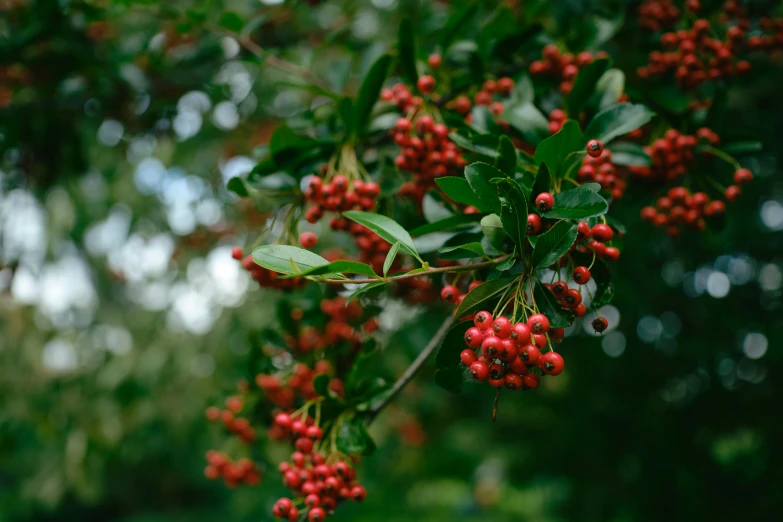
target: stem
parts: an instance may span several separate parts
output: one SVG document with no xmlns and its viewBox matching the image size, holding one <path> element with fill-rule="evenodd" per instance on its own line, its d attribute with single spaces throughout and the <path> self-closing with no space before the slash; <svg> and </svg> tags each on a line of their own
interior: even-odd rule
<svg viewBox="0 0 783 522">
<path fill-rule="evenodd" d="M 443 267 L 431 268 L 424 271 L 413 273 L 408 273 L 390 277 L 382 278 L 350 279 L 331 279 L 319 278 L 315 275 L 312 280 L 318 282 L 323 282 L 331 284 L 362 284 L 380 282 L 390 282 L 438 273 L 465 272 L 470 271 L 499 263 L 509 256 L 505 256 L 497 259 L 485 262 L 459 266 Z M 309 276 L 304 277 L 309 278 Z"/>
<path fill-rule="evenodd" d="M 400 392 L 414 377 L 426 360 L 438 346 L 448 331 L 452 323 L 452 317 L 448 316 L 429 342 L 419 354 L 413 362 L 397 380 L 391 389 L 380 403 L 369 410 L 367 417 L 367 424 L 371 423 L 381 410 L 391 403 Z"/>
<path fill-rule="evenodd" d="M 721 159 L 726 162 L 730 164 L 735 170 L 740 170 L 741 166 L 738 161 L 728 154 L 716 148 L 709 146 L 707 146 L 702 149 L 702 151 L 710 154 Z"/>
</svg>

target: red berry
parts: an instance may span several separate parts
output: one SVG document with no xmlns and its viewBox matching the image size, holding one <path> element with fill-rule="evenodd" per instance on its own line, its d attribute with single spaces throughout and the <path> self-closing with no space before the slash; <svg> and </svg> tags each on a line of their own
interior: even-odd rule
<svg viewBox="0 0 783 522">
<path fill-rule="evenodd" d="M 442 59 L 441 55 L 437 54 L 431 54 L 428 58 L 428 63 L 431 68 L 439 68 L 442 63 Z"/>
<path fill-rule="evenodd" d="M 552 207 L 554 203 L 554 198 L 549 192 L 545 192 L 538 195 L 535 201 L 537 208 L 542 212 L 548 212 Z"/>
<path fill-rule="evenodd" d="M 419 78 L 417 82 L 417 87 L 421 92 L 429 94 L 433 92 L 437 83 L 433 77 L 428 75 L 424 75 Z"/>
<path fill-rule="evenodd" d="M 354 501 L 358 503 L 363 501 L 366 497 L 366 493 L 365 488 L 359 485 L 355 485 L 350 491 L 350 496 Z"/>
<path fill-rule="evenodd" d="M 753 176 L 749 169 L 741 168 L 735 172 L 733 177 L 734 181 L 737 185 L 747 184 L 751 182 L 753 178 Z"/>
<path fill-rule="evenodd" d="M 490 357 L 495 357 L 499 352 L 501 348 L 501 339 L 497 337 L 493 336 L 491 337 L 485 337 L 481 345 L 482 352 L 486 355 Z"/>
<path fill-rule="evenodd" d="M 550 321 L 545 315 L 541 314 L 535 314 L 530 316 L 527 322 L 527 325 L 534 334 L 539 334 L 546 333 L 549 329 L 550 325 Z"/>
<path fill-rule="evenodd" d="M 564 365 L 563 359 L 557 352 L 547 352 L 538 359 L 538 367 L 546 374 L 554 376 L 559 374 L 562 372 Z"/>
<path fill-rule="evenodd" d="M 481 361 L 477 361 L 470 365 L 469 371 L 471 378 L 477 381 L 481 382 L 485 382 L 489 377 L 489 369 L 486 363 Z"/>
<path fill-rule="evenodd" d="M 310 509 L 308 516 L 308 520 L 311 522 L 323 522 L 326 517 L 326 513 L 323 508 L 318 507 Z"/>
<path fill-rule="evenodd" d="M 592 157 L 596 158 L 600 156 L 603 151 L 603 145 L 600 141 L 596 140 L 590 140 L 587 144 L 586 149 L 588 154 Z"/>
<path fill-rule="evenodd" d="M 450 302 L 454 303 L 459 295 L 459 290 L 455 286 L 451 285 L 447 285 L 442 289 L 441 294 L 441 298 L 445 301 Z"/>
<path fill-rule="evenodd" d="M 502 339 L 508 338 L 512 331 L 512 326 L 508 318 L 502 316 L 498 316 L 493 322 L 492 328 L 496 336 Z"/>
<path fill-rule="evenodd" d="M 540 356 L 540 351 L 538 347 L 531 344 L 526 345 L 521 347 L 519 354 L 519 356 L 522 361 L 531 365 L 536 365 L 538 360 Z"/>
<path fill-rule="evenodd" d="M 519 375 L 514 373 L 510 373 L 505 376 L 505 380 L 504 384 L 506 388 L 513 391 L 521 388 L 523 384 L 523 378 Z"/>
<path fill-rule="evenodd" d="M 527 227 L 528 234 L 532 235 L 536 235 L 540 232 L 542 227 L 541 218 L 536 214 L 528 214 Z"/>
<path fill-rule="evenodd" d="M 527 324 L 520 322 L 514 325 L 510 334 L 509 337 L 516 342 L 521 345 L 528 344 L 531 340 L 531 333 L 530 329 Z"/>
<path fill-rule="evenodd" d="M 299 518 L 300 514 L 298 509 L 296 507 L 292 507 L 288 514 L 288 518 L 289 522 L 296 522 Z"/>
<path fill-rule="evenodd" d="M 591 235 L 594 239 L 603 243 L 610 241 L 613 237 L 613 230 L 608 225 L 604 224 L 597 224 L 592 227 L 591 231 Z"/>
<path fill-rule="evenodd" d="M 523 377 L 523 382 L 526 387 L 530 389 L 534 389 L 538 388 L 540 384 L 540 380 L 538 375 L 531 373 L 529 373 Z"/>
<path fill-rule="evenodd" d="M 474 349 L 478 348 L 481 344 L 483 340 L 484 336 L 483 332 L 479 328 L 471 327 L 465 332 L 464 338 L 466 345 Z"/>
<path fill-rule="evenodd" d="M 574 269 L 572 275 L 573 281 L 580 285 L 584 285 L 590 280 L 591 276 L 590 272 L 588 268 L 584 266 L 579 266 Z"/>
<path fill-rule="evenodd" d="M 295 445 L 296 449 L 304 453 L 308 454 L 312 452 L 314 444 L 313 445 L 313 440 L 305 437 L 300 437 L 295 441 Z"/>
<path fill-rule="evenodd" d="M 620 256 L 620 252 L 617 248 L 613 247 L 606 247 L 603 253 L 603 258 L 611 262 L 616 262 Z"/>
<path fill-rule="evenodd" d="M 587 312 L 586 306 L 584 304 L 580 304 L 575 307 L 571 310 L 573 311 L 575 316 L 578 317 L 583 317 Z"/>
<path fill-rule="evenodd" d="M 280 426 L 282 428 L 286 429 L 290 427 L 292 423 L 292 420 L 289 414 L 284 413 L 280 413 L 276 415 L 274 420 L 276 425 Z"/>
<path fill-rule="evenodd" d="M 492 316 L 488 311 L 479 311 L 474 317 L 474 324 L 479 330 L 484 331 L 491 327 L 493 321 Z"/>
<path fill-rule="evenodd" d="M 466 366 L 470 367 L 473 363 L 477 361 L 477 357 L 473 351 L 469 349 L 466 349 L 461 352 L 460 357 L 461 362 Z"/>
<path fill-rule="evenodd" d="M 310 232 L 305 232 L 300 235 L 299 240 L 300 245 L 304 248 L 308 249 L 312 249 L 316 246 L 318 241 L 317 237 L 314 233 Z"/>
<path fill-rule="evenodd" d="M 305 505 L 309 508 L 317 507 L 320 503 L 320 498 L 318 495 L 314 494 L 311 494 L 307 495 L 304 501 Z"/>
<path fill-rule="evenodd" d="M 323 434 L 321 428 L 317 426 L 308 427 L 306 432 L 306 436 L 313 441 L 320 440 Z"/>
<path fill-rule="evenodd" d="M 584 222 L 578 222 L 578 231 L 577 240 L 581 241 L 582 240 L 589 238 L 591 234 L 591 230 L 588 224 Z"/>
<path fill-rule="evenodd" d="M 244 256 L 242 249 L 239 247 L 233 247 L 231 253 L 232 251 L 232 257 L 237 260 L 241 260 Z"/>
<path fill-rule="evenodd" d="M 598 333 L 602 333 L 604 331 L 608 328 L 608 323 L 607 319 L 602 317 L 598 317 L 592 321 L 592 326 L 594 330 Z"/>
<path fill-rule="evenodd" d="M 512 360 L 508 365 L 509 369 L 513 372 L 518 374 L 523 375 L 529 372 L 527 364 L 523 361 L 518 356 Z"/>
<path fill-rule="evenodd" d="M 569 289 L 564 299 L 567 305 L 572 308 L 578 306 L 582 301 L 582 296 L 580 291 L 576 289 Z"/>
<path fill-rule="evenodd" d="M 273 508 L 273 515 L 280 517 L 286 517 L 293 506 L 291 500 L 287 498 L 280 498 L 275 504 Z"/>
</svg>

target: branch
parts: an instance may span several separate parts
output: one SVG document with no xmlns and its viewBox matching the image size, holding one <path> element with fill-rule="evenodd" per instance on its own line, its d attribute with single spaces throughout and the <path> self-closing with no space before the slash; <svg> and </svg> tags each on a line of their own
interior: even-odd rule
<svg viewBox="0 0 783 522">
<path fill-rule="evenodd" d="M 449 315 L 435 334 L 413 362 L 399 378 L 381 402 L 370 409 L 367 416 L 367 425 L 373 421 L 380 411 L 390 404 L 403 388 L 410 382 L 426 360 L 438 346 L 445 336 L 454 319 Z"/>
<path fill-rule="evenodd" d="M 312 281 L 333 284 L 361 284 L 381 282 L 385 282 L 389 283 L 399 280 L 406 279 L 440 273 L 449 273 L 469 271 L 493 265 L 498 263 L 508 258 L 508 256 L 504 256 L 496 259 L 484 262 L 466 265 L 432 268 L 423 271 L 403 274 L 396 276 L 381 278 L 351 279 L 333 279 L 319 278 L 313 277 L 311 280 L 307 275 L 305 278 Z"/>
</svg>

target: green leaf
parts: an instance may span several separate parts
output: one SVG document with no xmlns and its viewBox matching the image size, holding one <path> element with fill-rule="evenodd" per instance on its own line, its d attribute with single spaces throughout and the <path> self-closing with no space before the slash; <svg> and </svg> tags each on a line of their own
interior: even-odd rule
<svg viewBox="0 0 783 522">
<path fill-rule="evenodd" d="M 220 26 L 232 32 L 237 33 L 241 32 L 244 25 L 243 19 L 236 13 L 231 11 L 226 11 L 228 12 L 223 12 L 220 18 Z"/>
<path fill-rule="evenodd" d="M 312 252 L 298 247 L 286 245 L 263 245 L 253 250 L 252 255 L 256 264 L 275 272 L 289 275 L 295 274 L 315 268 L 328 265 L 329 263 L 326 259 Z"/>
<path fill-rule="evenodd" d="M 596 85 L 596 91 L 600 97 L 598 108 L 602 110 L 617 103 L 620 97 L 624 93 L 625 87 L 625 74 L 619 69 L 614 68 L 607 71 L 600 79 Z"/>
<path fill-rule="evenodd" d="M 481 211 L 488 210 L 487 206 L 481 200 L 473 191 L 465 178 L 457 176 L 448 176 L 446 177 L 436 178 L 435 182 L 442 191 L 455 202 L 475 207 Z"/>
<path fill-rule="evenodd" d="M 525 243 L 525 239 L 527 232 L 527 220 L 528 216 L 527 201 L 529 196 L 525 194 L 518 182 L 510 178 L 500 179 L 497 188 L 501 204 L 501 221 L 506 232 L 518 248 L 518 252 L 522 252 Z"/>
<path fill-rule="evenodd" d="M 461 363 L 459 356 L 462 351 L 467 348 L 464 338 L 466 331 L 473 326 L 473 321 L 461 321 L 452 325 L 442 340 L 436 356 L 435 364 L 437 369 L 452 368 L 459 368 Z"/>
<path fill-rule="evenodd" d="M 440 45 L 445 55 L 455 39 L 464 34 L 467 28 L 471 26 L 474 22 L 479 7 L 476 3 L 467 5 L 450 17 L 441 32 L 440 39 Z"/>
<path fill-rule="evenodd" d="M 353 115 L 353 101 L 351 98 L 345 97 L 338 101 L 338 112 L 346 130 L 346 135 L 352 135 L 353 131 L 354 118 Z"/>
<path fill-rule="evenodd" d="M 465 176 L 469 185 L 475 194 L 484 202 L 486 207 L 492 212 L 498 214 L 500 213 L 500 201 L 496 189 L 490 181 L 494 178 L 501 177 L 507 177 L 504 173 L 493 166 L 486 163 L 477 162 L 469 165 L 465 168 Z"/>
<path fill-rule="evenodd" d="M 315 391 L 317 393 L 321 396 L 328 397 L 329 395 L 328 385 L 329 385 L 331 379 L 327 374 L 321 373 L 314 377 L 312 384 Z"/>
<path fill-rule="evenodd" d="M 468 137 L 456 132 L 449 133 L 449 138 L 462 149 L 484 156 L 491 159 L 496 159 L 499 155 L 497 148 L 498 140 L 496 136 L 479 134 Z"/>
<path fill-rule="evenodd" d="M 383 266 L 383 273 L 384 277 L 386 277 L 398 253 L 399 249 L 401 245 L 400 242 L 395 242 L 388 253 Z"/>
<path fill-rule="evenodd" d="M 415 38 L 416 30 L 410 18 L 404 18 L 401 22 L 398 34 L 398 56 L 403 75 L 411 85 L 416 86 L 418 78 L 418 73 L 416 65 L 417 49 Z"/>
<path fill-rule="evenodd" d="M 384 82 L 386 78 L 393 58 L 389 54 L 384 54 L 377 59 L 370 68 L 363 80 L 356 98 L 353 114 L 354 118 L 353 129 L 355 135 L 360 136 L 363 134 L 369 120 L 371 112 L 378 98 Z"/>
<path fill-rule="evenodd" d="M 507 236 L 501 218 L 496 214 L 490 214 L 481 218 L 481 226 L 482 232 L 491 245 L 500 251 L 503 242 Z"/>
<path fill-rule="evenodd" d="M 467 244 L 445 247 L 438 249 L 439 257 L 443 259 L 451 259 L 449 260 L 480 257 L 484 257 L 485 253 L 483 248 L 479 242 L 472 242 Z"/>
<path fill-rule="evenodd" d="M 552 292 L 544 286 L 540 281 L 536 281 L 533 293 L 535 303 L 540 311 L 549 318 L 551 328 L 559 328 L 568 326 L 574 319 L 573 313 L 568 310 L 563 309 Z"/>
<path fill-rule="evenodd" d="M 323 266 L 318 266 L 298 274 L 302 276 L 309 275 L 315 275 L 334 274 L 345 273 L 365 275 L 372 277 L 378 277 L 370 266 L 361 262 L 346 260 L 338 260 L 329 263 Z"/>
<path fill-rule="evenodd" d="M 367 456 L 372 454 L 375 450 L 375 443 L 367 432 L 363 419 L 357 415 L 348 419 L 344 419 L 337 427 L 336 444 L 338 450 L 349 455 L 360 455 Z"/>
<path fill-rule="evenodd" d="M 457 214 L 447 218 L 431 223 L 426 224 L 416 228 L 410 232 L 411 235 L 417 237 L 436 232 L 455 228 L 478 221 L 482 214 Z"/>
<path fill-rule="evenodd" d="M 507 107 L 502 116 L 502 118 L 523 135 L 524 139 L 534 145 L 539 143 L 549 135 L 548 120 L 546 116 L 531 102 L 525 102 Z"/>
<path fill-rule="evenodd" d="M 740 141 L 727 144 L 722 147 L 722 151 L 728 154 L 739 154 L 755 152 L 763 150 L 763 144 L 759 141 Z"/>
<path fill-rule="evenodd" d="M 584 147 L 584 138 L 577 122 L 573 120 L 567 120 L 559 132 L 542 141 L 537 147 L 534 158 L 537 164 L 546 163 L 552 174 L 559 177 L 562 175 L 560 167 L 566 162 L 566 158 L 573 152 L 582 150 Z"/>
<path fill-rule="evenodd" d="M 457 394 L 461 391 L 462 383 L 462 370 L 458 367 L 448 367 L 450 368 L 437 369 L 434 376 L 434 379 L 436 383 L 447 391 Z"/>
<path fill-rule="evenodd" d="M 544 217 L 552 219 L 583 219 L 598 216 L 604 214 L 608 209 L 608 204 L 606 200 L 594 190 L 596 184 L 586 184 L 577 188 L 564 191 L 554 195 L 554 204 L 552 209 L 548 212 L 544 214 Z"/>
<path fill-rule="evenodd" d="M 511 177 L 515 175 L 517 162 L 516 149 L 510 139 L 506 136 L 500 136 L 498 150 L 499 155 L 496 161 L 495 166 L 502 172 Z"/>
<path fill-rule="evenodd" d="M 537 174 L 533 186 L 531 197 L 534 197 L 544 192 L 549 192 L 551 187 L 551 178 L 549 170 L 545 163 L 541 163 Z"/>
<path fill-rule="evenodd" d="M 611 146 L 612 159 L 612 163 L 616 165 L 627 166 L 648 166 L 652 164 L 652 158 L 644 152 L 643 146 L 630 142 L 616 142 Z"/>
<path fill-rule="evenodd" d="M 501 295 L 510 285 L 516 281 L 516 277 L 508 277 L 491 281 L 487 281 L 478 286 L 468 293 L 460 304 L 454 316 L 458 319 L 470 313 L 477 312 L 488 306 L 495 299 L 499 299 Z"/>
<path fill-rule="evenodd" d="M 237 176 L 230 178 L 227 184 L 227 189 L 233 192 L 241 197 L 248 197 L 249 195 L 246 185 L 243 179 Z"/>
<path fill-rule="evenodd" d="M 617 230 L 619 233 L 624 235 L 627 234 L 627 230 L 624 224 L 615 218 L 607 214 L 605 217 L 607 224 L 611 227 Z"/>
<path fill-rule="evenodd" d="M 403 250 L 417 258 L 419 257 L 410 234 L 402 226 L 392 219 L 386 216 L 370 212 L 354 211 L 347 211 L 342 214 L 349 219 L 367 227 L 391 244 L 399 242 Z"/>
<path fill-rule="evenodd" d="M 291 160 L 299 154 L 299 151 L 306 150 L 319 145 L 317 141 L 309 137 L 296 134 L 288 125 L 282 125 L 273 132 L 270 138 L 269 146 L 271 155 L 278 164 L 281 165 Z"/>
<path fill-rule="evenodd" d="M 380 282 L 376 282 L 365 284 L 360 288 L 351 294 L 346 301 L 346 306 L 355 298 L 363 294 L 373 290 L 379 287 L 386 285 L 387 283 L 383 281 L 378 281 Z M 348 280 L 347 283 L 351 283 Z"/>
<path fill-rule="evenodd" d="M 585 130 L 585 139 L 590 140 L 595 139 L 601 141 L 605 146 L 613 139 L 633 131 L 647 123 L 655 114 L 643 105 L 626 103 L 622 103 L 610 107 L 602 111 L 595 116 Z"/>
<path fill-rule="evenodd" d="M 556 223 L 551 229 L 544 233 L 539 235 L 533 252 L 532 261 L 533 267 L 536 269 L 547 267 L 558 261 L 563 255 L 567 253 L 576 240 L 577 234 L 577 224 L 567 220 L 563 220 Z"/>
<path fill-rule="evenodd" d="M 609 68 L 611 64 L 610 59 L 598 59 L 580 69 L 575 79 L 571 90 L 566 99 L 566 106 L 568 114 L 577 119 L 595 90 L 599 80 Z"/>
</svg>

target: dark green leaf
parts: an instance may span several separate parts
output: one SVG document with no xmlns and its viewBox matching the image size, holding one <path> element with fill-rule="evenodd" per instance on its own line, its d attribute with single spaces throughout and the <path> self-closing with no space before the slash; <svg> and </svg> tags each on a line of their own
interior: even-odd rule
<svg viewBox="0 0 783 522">
<path fill-rule="evenodd" d="M 249 193 L 246 186 L 244 181 L 239 177 L 235 176 L 230 179 L 227 184 L 227 189 L 233 192 L 241 197 L 248 197 Z"/>
<path fill-rule="evenodd" d="M 354 105 L 354 121 L 353 128 L 354 134 L 358 136 L 362 135 L 367 125 L 372 109 L 377 101 L 384 82 L 388 73 L 392 59 L 390 55 L 384 54 L 377 59 L 370 68 L 363 80 Z"/>
<path fill-rule="evenodd" d="M 559 328 L 568 326 L 573 321 L 574 317 L 573 313 L 567 310 L 563 309 L 552 292 L 536 280 L 533 295 L 535 303 L 540 311 L 548 317 L 552 328 Z"/>
<path fill-rule="evenodd" d="M 418 258 L 419 257 L 410 234 L 400 225 L 392 219 L 386 216 L 374 213 L 358 211 L 347 211 L 342 214 L 349 219 L 367 227 L 391 244 L 398 242 L 401 244 L 401 248 L 408 253 Z"/>
<path fill-rule="evenodd" d="M 501 221 L 506 232 L 518 248 L 518 252 L 522 252 L 525 244 L 525 239 L 527 232 L 527 219 L 528 215 L 527 200 L 529 196 L 525 194 L 518 182 L 510 178 L 506 178 L 497 183 L 497 189 L 501 204 Z"/>
<path fill-rule="evenodd" d="M 462 383 L 462 370 L 458 367 L 448 367 L 450 368 L 437 369 L 434 376 L 434 379 L 436 383 L 447 391 L 457 394 L 461 391 Z"/>
<path fill-rule="evenodd" d="M 536 176 L 531 195 L 531 197 L 535 197 L 544 192 L 549 192 L 551 188 L 551 178 L 549 170 L 545 163 L 541 163 L 538 172 Z"/>
<path fill-rule="evenodd" d="M 390 249 L 384 262 L 383 269 L 383 273 L 384 277 L 386 277 L 398 253 L 399 249 L 401 245 L 400 242 L 395 242 Z"/>
<path fill-rule="evenodd" d="M 344 419 L 337 427 L 336 444 L 338 450 L 349 455 L 358 455 L 367 456 L 372 454 L 375 450 L 375 443 L 367 432 L 363 419 L 357 415 L 348 419 Z"/>
<path fill-rule="evenodd" d="M 410 18 L 404 18 L 400 25 L 398 35 L 398 56 L 403 75 L 411 85 L 416 86 L 418 78 L 418 73 L 416 64 L 417 54 L 417 48 L 415 38 L 416 30 Z"/>
<path fill-rule="evenodd" d="M 371 291 L 387 284 L 386 282 L 381 281 L 365 284 L 359 289 L 355 291 L 350 295 L 346 301 L 346 306 L 355 298 L 363 294 Z"/>
<path fill-rule="evenodd" d="M 378 277 L 370 266 L 361 262 L 346 260 L 339 260 L 328 263 L 326 266 L 319 266 L 303 272 L 298 275 L 318 275 L 342 273 L 357 274 L 366 275 L 372 277 Z"/>
<path fill-rule="evenodd" d="M 506 136 L 500 136 L 498 150 L 499 155 L 496 161 L 495 166 L 507 175 L 511 177 L 515 175 L 517 162 L 516 149 L 510 139 Z"/>
<path fill-rule="evenodd" d="M 458 214 L 435 222 L 426 224 L 416 228 L 410 232 L 411 235 L 418 237 L 435 232 L 452 229 L 471 223 L 478 221 L 481 218 L 482 214 Z"/>
<path fill-rule="evenodd" d="M 534 145 L 538 144 L 543 139 L 549 136 L 548 121 L 547 117 L 531 102 L 527 102 L 508 106 L 501 117 L 524 136 L 526 141 Z"/>
<path fill-rule="evenodd" d="M 473 191 L 465 178 L 456 176 L 447 176 L 449 177 L 436 178 L 435 181 L 439 188 L 450 198 L 456 202 L 475 207 L 483 212 L 489 209 Z"/>
<path fill-rule="evenodd" d="M 567 253 L 576 240 L 577 234 L 577 224 L 567 220 L 563 220 L 558 222 L 548 231 L 538 236 L 532 258 L 532 264 L 535 269 L 543 268 L 551 265 L 559 260 L 563 255 Z"/>
<path fill-rule="evenodd" d="M 475 22 L 475 18 L 479 7 L 476 3 L 464 7 L 453 15 L 449 17 L 448 21 L 441 32 L 440 39 L 440 46 L 445 54 L 456 39 L 465 33 L 466 29 Z"/>
<path fill-rule="evenodd" d="M 608 209 L 608 203 L 602 196 L 593 190 L 592 184 L 588 187 L 581 187 L 564 191 L 555 195 L 553 208 L 548 212 L 544 214 L 545 217 L 553 219 L 583 219 L 598 216 L 604 214 Z"/>
<path fill-rule="evenodd" d="M 474 242 L 455 246 L 444 247 L 438 250 L 439 257 L 443 259 L 458 259 L 478 257 L 483 257 L 485 253 L 483 248 L 479 242 Z"/>
<path fill-rule="evenodd" d="M 566 99 L 566 106 L 568 114 L 576 119 L 585 107 L 588 101 L 595 91 L 599 80 L 609 68 L 611 64 L 610 59 L 598 59 L 585 66 L 580 70 Z"/>
<path fill-rule="evenodd" d="M 643 105 L 626 103 L 622 103 L 610 107 L 602 111 L 595 116 L 585 130 L 585 139 L 590 140 L 595 139 L 600 141 L 605 145 L 615 138 L 633 131 L 647 123 L 655 114 Z"/>
<path fill-rule="evenodd" d="M 459 356 L 462 351 L 467 348 L 464 338 L 466 331 L 473 326 L 473 321 L 461 321 L 454 324 L 450 328 L 444 337 L 436 356 L 436 368 L 440 369 L 449 368 L 459 368 L 461 363 Z"/>
<path fill-rule="evenodd" d="M 643 147 L 639 144 L 628 142 L 616 142 L 611 147 L 612 159 L 612 163 L 616 165 L 627 166 L 648 166 L 652 164 L 652 159 L 644 151 Z"/>
<path fill-rule="evenodd" d="M 562 175 L 560 167 L 571 153 L 577 151 L 584 149 L 584 138 L 577 122 L 573 120 L 567 120 L 559 132 L 542 141 L 538 146 L 535 153 L 535 160 L 537 164 L 546 163 L 550 169 L 550 173 L 559 177 Z"/>
<path fill-rule="evenodd" d="M 763 144 L 759 141 L 743 141 L 739 142 L 735 142 L 727 144 L 722 147 L 722 150 L 728 154 L 741 154 L 746 153 L 757 152 L 763 150 Z"/>
<path fill-rule="evenodd" d="M 596 85 L 596 91 L 600 97 L 597 109 L 602 110 L 616 104 L 623 93 L 625 89 L 625 74 L 619 69 L 610 69 L 602 76 Z"/>
<path fill-rule="evenodd" d="M 501 218 L 496 214 L 490 214 L 481 218 L 481 229 L 485 237 L 496 250 L 501 250 L 503 242 L 507 236 Z M 484 247 L 486 252 L 486 247 Z"/>
<path fill-rule="evenodd" d="M 286 125 L 282 125 L 275 130 L 271 136 L 269 145 L 272 156 L 278 164 L 283 164 L 294 158 L 300 151 L 309 149 L 318 146 L 318 143 L 313 139 L 309 137 L 296 134 L 291 128 Z"/>
<path fill-rule="evenodd" d="M 500 214 L 500 201 L 495 187 L 490 181 L 494 178 L 507 176 L 505 174 L 493 166 L 486 163 L 477 162 L 467 166 L 465 170 L 465 176 L 473 192 L 484 202 L 486 207 L 494 213 Z"/>
<path fill-rule="evenodd" d="M 517 278 L 512 277 L 508 277 L 491 281 L 486 281 L 467 294 L 459 306 L 455 314 L 458 319 L 470 313 L 476 312 L 488 306 L 492 301 L 501 297 L 502 292 L 506 290 Z"/>
<path fill-rule="evenodd" d="M 313 388 L 315 392 L 322 396 L 329 396 L 329 392 L 328 388 L 331 378 L 326 374 L 322 373 L 315 376 L 313 380 Z"/>
<path fill-rule="evenodd" d="M 231 11 L 227 11 L 222 13 L 220 20 L 220 26 L 230 31 L 235 33 L 239 33 L 242 29 L 244 25 L 244 20 L 236 13 Z"/>
<path fill-rule="evenodd" d="M 607 214 L 605 217 L 607 224 L 618 231 L 619 233 L 623 234 L 627 234 L 627 230 L 624 224 L 615 218 Z"/>
<path fill-rule="evenodd" d="M 286 245 L 263 245 L 253 250 L 252 256 L 255 262 L 259 265 L 272 271 L 284 274 L 293 274 L 330 264 L 327 260 L 320 256 L 307 250 L 298 247 Z"/>
<path fill-rule="evenodd" d="M 462 149 L 484 156 L 491 159 L 496 159 L 499 155 L 497 148 L 498 139 L 494 136 L 478 134 L 468 137 L 456 132 L 449 133 L 449 138 Z"/>
<path fill-rule="evenodd" d="M 353 99 L 346 97 L 338 101 L 338 112 L 346 130 L 346 135 L 351 135 L 353 131 L 354 118 L 353 113 Z"/>
</svg>

